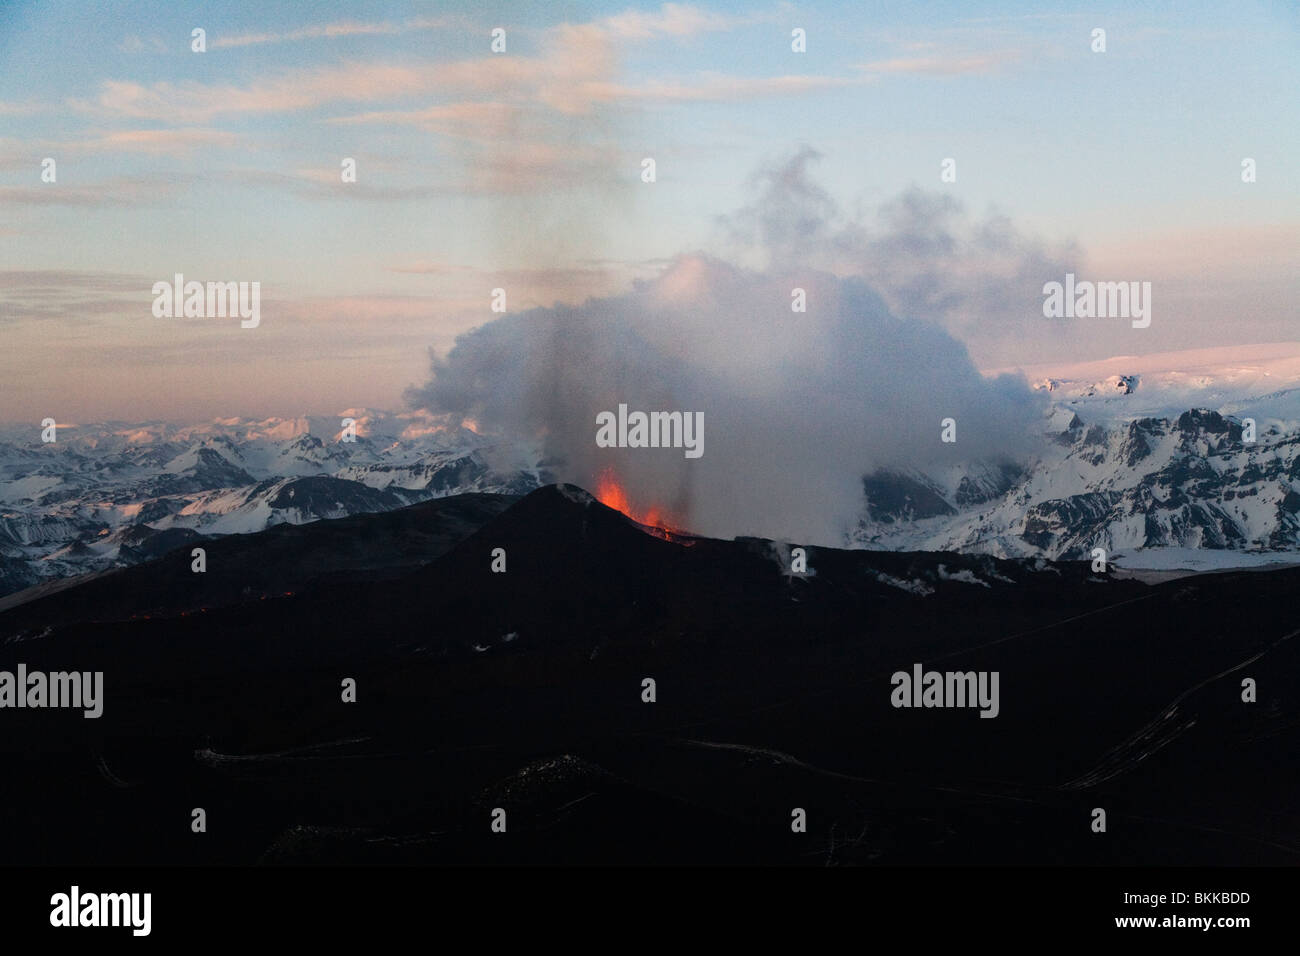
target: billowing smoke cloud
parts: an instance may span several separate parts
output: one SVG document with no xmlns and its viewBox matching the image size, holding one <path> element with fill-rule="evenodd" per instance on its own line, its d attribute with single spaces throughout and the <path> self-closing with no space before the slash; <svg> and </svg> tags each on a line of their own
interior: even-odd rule
<svg viewBox="0 0 1300 956">
<path fill-rule="evenodd" d="M 970 218 L 961 203 L 947 193 L 910 189 L 875 210 L 874 222 L 842 217 L 834 200 L 810 178 L 808 168 L 820 155 L 806 147 L 784 163 L 758 170 L 751 179 L 758 196 L 752 205 L 720 220 L 725 248 L 731 256 L 765 268 L 790 261 L 864 279 L 899 317 L 940 324 L 966 343 L 979 367 L 1004 367 L 1042 362 L 1044 353 L 1075 354 L 1084 346 L 1108 337 L 1114 354 L 1134 348 L 1125 324 L 1106 326 L 1043 321 L 1043 283 L 1062 280 L 1066 272 L 1085 273 L 1084 253 L 1072 242 L 1053 244 L 1022 234 L 1004 215 Z"/>
<path fill-rule="evenodd" d="M 757 534 L 810 543 L 838 544 L 863 505 L 862 476 L 878 468 L 933 468 L 978 459 L 1018 458 L 1032 453 L 1043 406 L 1022 378 L 984 379 L 973 365 L 965 347 L 938 323 L 899 315 L 862 275 L 837 271 L 881 241 L 904 245 L 911 223 L 903 215 L 889 236 L 874 240 L 854 228 L 831 230 L 834 206 L 805 179 L 806 153 L 771 173 L 760 201 L 727 224 L 737 241 L 749 235 L 770 252 L 764 265 L 750 268 L 701 253 L 678 256 L 657 278 L 638 282 L 628 294 L 502 317 L 461 336 L 446 359 L 435 359 L 430 383 L 407 394 L 413 405 L 474 420 L 482 430 L 542 441 L 559 477 L 594 490 L 606 469 L 616 475 L 636 508 L 661 507 L 695 532 L 717 535 Z M 680 448 L 600 448 L 596 442 L 598 412 L 616 411 L 621 402 L 631 410 L 703 412 L 703 456 L 690 460 Z M 941 420 L 957 420 L 957 443 L 941 443 Z M 793 289 L 805 290 L 807 312 L 791 311 Z"/>
</svg>

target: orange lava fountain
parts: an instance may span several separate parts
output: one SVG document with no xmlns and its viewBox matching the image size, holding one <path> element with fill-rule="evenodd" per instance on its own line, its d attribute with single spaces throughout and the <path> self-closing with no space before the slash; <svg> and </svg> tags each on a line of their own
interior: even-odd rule
<svg viewBox="0 0 1300 956">
<path fill-rule="evenodd" d="M 598 477 L 595 496 L 601 503 L 626 515 L 634 521 L 651 529 L 658 536 L 667 540 L 677 540 L 680 533 L 677 526 L 677 520 L 665 509 L 653 505 L 643 511 L 635 507 L 611 468 L 605 468 Z"/>
</svg>

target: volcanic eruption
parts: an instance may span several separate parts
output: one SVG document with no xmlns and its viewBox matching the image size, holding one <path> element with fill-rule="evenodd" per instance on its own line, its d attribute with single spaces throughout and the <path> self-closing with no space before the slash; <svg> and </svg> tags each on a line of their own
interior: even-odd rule
<svg viewBox="0 0 1300 956">
<path fill-rule="evenodd" d="M 601 503 L 620 512 L 666 540 L 678 540 L 682 534 L 681 519 L 669 509 L 654 503 L 642 509 L 634 504 L 612 467 L 606 467 L 598 475 L 594 497 Z"/>
</svg>

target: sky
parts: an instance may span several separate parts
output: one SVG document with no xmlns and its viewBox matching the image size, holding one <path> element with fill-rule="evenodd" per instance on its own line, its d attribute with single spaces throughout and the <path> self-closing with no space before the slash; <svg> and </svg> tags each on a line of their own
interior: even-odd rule
<svg viewBox="0 0 1300 956">
<path fill-rule="evenodd" d="M 505 288 L 508 313 L 609 299 L 611 314 L 637 307 L 636 291 L 682 276 L 682 257 L 700 255 L 769 277 L 790 272 L 865 278 L 897 319 L 943 327 L 984 371 L 1300 338 L 1300 8 L 1293 3 L 499 3 L 102 3 L 0 2 L 0 420 L 194 419 L 402 407 L 462 334 L 494 321 L 492 289 Z M 1152 282 L 1153 323 L 1143 330 L 1113 319 L 1058 323 L 1042 316 L 1041 286 L 1070 270 L 1099 280 Z M 226 318 L 159 318 L 152 313 L 154 282 L 186 279 L 260 282 L 262 319 L 255 329 Z M 343 159 L 356 160 L 356 182 L 341 181 Z M 1256 181 L 1241 181 L 1245 157 L 1255 160 Z M 655 159 L 655 182 L 642 181 L 643 159 Z M 944 159 L 955 159 L 956 181 L 941 179 Z M 42 182 L 43 160 L 54 159 L 55 182 Z M 806 51 L 792 50 L 792 30 L 805 31 Z M 505 30 L 505 52 L 491 50 L 495 28 Z M 205 30 L 205 51 L 192 50 L 194 29 Z M 1105 29 L 1106 51 L 1093 51 L 1095 29 Z"/>
</svg>

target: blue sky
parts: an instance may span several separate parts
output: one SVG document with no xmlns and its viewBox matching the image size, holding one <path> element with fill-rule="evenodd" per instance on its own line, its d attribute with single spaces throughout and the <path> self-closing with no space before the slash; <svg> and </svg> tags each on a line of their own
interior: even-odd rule
<svg viewBox="0 0 1300 956">
<path fill-rule="evenodd" d="M 10 3 L 0 6 L 0 325 L 6 420 L 44 415 L 53 403 L 80 417 L 293 413 L 307 409 L 398 404 L 402 387 L 424 377 L 426 346 L 445 351 L 457 334 L 490 319 L 489 290 L 506 286 L 513 310 L 617 292 L 687 250 L 720 251 L 719 219 L 752 201 L 753 172 L 809 146 L 821 153 L 810 172 L 847 222 L 875 223 L 876 209 L 912 187 L 952 196 L 973 220 L 1004 215 L 1024 237 L 1078 248 L 1079 261 L 1109 278 L 1155 280 L 1171 320 L 1130 342 L 1075 337 L 1026 350 L 996 336 L 973 332 L 967 343 L 981 367 L 1294 338 L 1300 235 L 1300 16 L 1294 3 L 1189 4 L 719 3 Z M 149 312 L 151 283 L 182 271 L 189 278 L 261 281 L 264 323 L 256 332 L 214 324 L 160 326 Z M 639 182 L 639 160 L 655 157 L 658 182 Z M 341 158 L 357 159 L 358 183 L 340 182 Z M 507 30 L 507 53 L 489 52 L 492 28 Z M 1258 182 L 1241 183 L 1241 158 L 1257 160 Z M 957 159 L 957 182 L 940 183 L 942 158 Z M 57 160 L 57 183 L 40 182 L 42 158 Z M 807 53 L 790 51 L 792 28 L 807 30 Z M 190 51 L 192 28 L 206 29 L 207 52 Z M 1090 50 L 1092 28 L 1106 29 L 1106 53 Z"/>
</svg>

